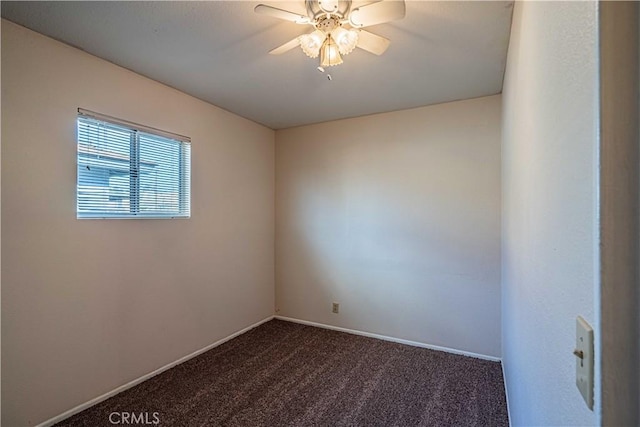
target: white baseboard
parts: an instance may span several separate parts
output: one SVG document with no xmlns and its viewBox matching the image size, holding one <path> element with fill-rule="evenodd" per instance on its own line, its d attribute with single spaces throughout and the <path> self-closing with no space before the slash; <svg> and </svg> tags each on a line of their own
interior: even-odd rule
<svg viewBox="0 0 640 427">
<path fill-rule="evenodd" d="M 217 341 L 207 346 L 153 371 L 127 383 L 113 390 L 75 407 L 61 414 L 47 420 L 37 425 L 36 427 L 49 427 L 80 412 L 105 400 L 121 392 L 131 388 L 163 372 L 189 360 L 238 336 L 268 321 L 272 320 L 275 316 L 270 316 L 243 329 Z"/>
<path fill-rule="evenodd" d="M 503 376 L 503 380 L 505 391 L 505 395 L 507 410 L 509 425 L 509 427 L 513 425 L 510 411 L 509 398 L 508 390 L 507 386 L 506 375 L 505 365 L 502 361 L 501 365 Z"/>
<path fill-rule="evenodd" d="M 299 319 L 276 315 L 275 318 L 280 320 L 328 329 L 358 335 L 384 340 L 416 347 L 425 348 L 460 355 L 486 360 L 499 362 L 502 360 L 498 357 L 490 356 L 476 353 L 439 346 L 413 341 L 362 331 L 356 330 L 330 325 L 309 321 Z"/>
</svg>

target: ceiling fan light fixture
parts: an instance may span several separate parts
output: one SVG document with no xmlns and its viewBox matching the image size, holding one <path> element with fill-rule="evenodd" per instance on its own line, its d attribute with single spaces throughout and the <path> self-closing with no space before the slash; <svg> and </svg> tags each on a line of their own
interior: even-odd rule
<svg viewBox="0 0 640 427">
<path fill-rule="evenodd" d="M 330 34 L 325 41 L 320 52 L 321 64 L 319 64 L 323 67 L 328 67 L 338 65 L 344 63 L 340 55 L 339 49 L 337 45 Z"/>
<path fill-rule="evenodd" d="M 344 55 L 348 54 L 354 50 L 357 45 L 358 41 L 358 31 L 354 30 L 348 30 L 342 27 L 339 27 L 333 31 L 331 35 L 338 47 L 340 54 Z"/>
<path fill-rule="evenodd" d="M 325 33 L 319 30 L 317 30 L 309 34 L 301 35 L 298 39 L 300 43 L 301 47 L 303 51 L 308 57 L 313 58 L 317 58 L 320 52 L 321 47 L 323 46 L 323 42 L 325 42 L 326 37 Z"/>
<path fill-rule="evenodd" d="M 280 46 L 269 51 L 273 55 L 279 55 L 295 48 L 299 45 L 305 54 L 312 59 L 320 56 L 319 71 L 324 72 L 323 68 L 343 64 L 342 56 L 350 53 L 357 47 L 376 55 L 382 55 L 389 46 L 390 40 L 361 29 L 363 28 L 404 18 L 406 11 L 405 0 L 374 0 L 367 2 L 352 10 L 352 0 L 304 0 L 307 13 L 306 17 L 302 15 L 276 7 L 260 4 L 253 8 L 255 12 L 283 20 L 303 24 L 308 24 L 314 27 L 313 32 L 299 36 Z"/>
</svg>

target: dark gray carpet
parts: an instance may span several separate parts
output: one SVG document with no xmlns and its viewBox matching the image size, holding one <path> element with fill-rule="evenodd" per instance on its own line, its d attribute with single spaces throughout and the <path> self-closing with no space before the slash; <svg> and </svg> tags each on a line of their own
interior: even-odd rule
<svg viewBox="0 0 640 427">
<path fill-rule="evenodd" d="M 226 343 L 115 396 L 62 422 L 58 426 L 112 426 L 109 417 L 112 412 L 112 420 L 122 424 L 121 413 L 135 413 L 133 421 L 168 426 L 508 426 L 505 396 L 500 363 L 466 357 L 281 321 L 274 319 Z M 138 418 L 147 413 L 146 419 Z"/>
</svg>

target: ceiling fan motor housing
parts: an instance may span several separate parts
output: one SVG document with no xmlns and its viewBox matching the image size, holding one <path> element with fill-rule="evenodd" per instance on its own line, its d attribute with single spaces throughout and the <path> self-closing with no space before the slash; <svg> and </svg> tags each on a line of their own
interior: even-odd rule
<svg viewBox="0 0 640 427">
<path fill-rule="evenodd" d="M 351 7 L 351 0 L 305 0 L 305 3 L 308 16 L 314 20 L 316 20 L 322 15 L 327 15 L 336 16 L 339 20 L 345 18 L 349 12 Z"/>
</svg>

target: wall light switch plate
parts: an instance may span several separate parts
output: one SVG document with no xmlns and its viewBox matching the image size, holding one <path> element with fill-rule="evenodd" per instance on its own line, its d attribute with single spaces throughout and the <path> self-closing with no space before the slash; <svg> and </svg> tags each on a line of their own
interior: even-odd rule
<svg viewBox="0 0 640 427">
<path fill-rule="evenodd" d="M 574 352 L 576 363 L 576 384 L 589 409 L 593 410 L 594 398 L 593 399 L 594 387 L 594 335 L 592 327 L 579 315 L 576 321 L 576 344 Z"/>
</svg>

